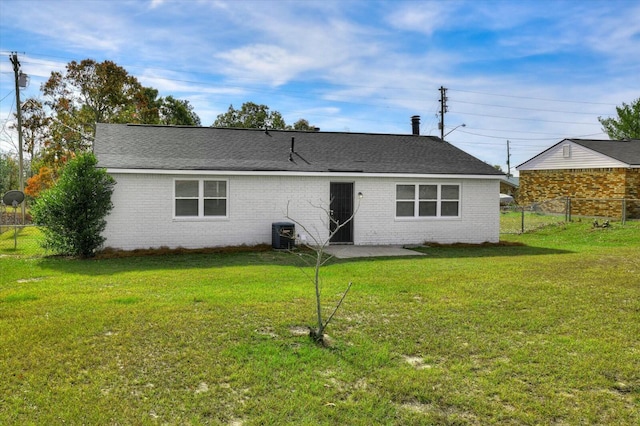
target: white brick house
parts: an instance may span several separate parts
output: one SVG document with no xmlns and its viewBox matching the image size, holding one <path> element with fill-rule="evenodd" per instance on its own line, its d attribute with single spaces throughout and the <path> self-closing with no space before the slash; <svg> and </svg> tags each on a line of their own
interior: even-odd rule
<svg viewBox="0 0 640 426">
<path fill-rule="evenodd" d="M 335 236 L 332 242 L 362 245 L 399 245 L 429 242 L 450 243 L 462 242 L 471 243 L 496 242 L 499 238 L 499 184 L 502 174 L 489 165 L 434 137 L 414 135 L 396 135 L 163 126 L 98 124 L 94 149 L 99 162 L 117 182 L 112 199 L 114 208 L 107 218 L 105 246 L 122 249 L 169 247 L 200 248 L 204 247 L 267 244 L 272 243 L 272 223 L 287 221 L 287 207 L 290 216 L 324 239 L 330 232 L 319 205 L 329 206 L 336 219 L 348 217 L 355 208 L 359 209 L 352 223 Z M 304 231 L 298 227 L 295 231 L 304 239 Z"/>
</svg>

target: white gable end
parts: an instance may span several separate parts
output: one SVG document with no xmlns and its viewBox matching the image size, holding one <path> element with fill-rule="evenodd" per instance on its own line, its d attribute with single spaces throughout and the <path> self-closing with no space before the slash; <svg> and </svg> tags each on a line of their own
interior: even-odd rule
<svg viewBox="0 0 640 426">
<path fill-rule="evenodd" d="M 518 171 L 535 170 L 551 170 L 574 169 L 613 168 L 626 168 L 630 165 L 594 151 L 568 140 L 564 140 L 537 156 L 517 167 Z"/>
</svg>

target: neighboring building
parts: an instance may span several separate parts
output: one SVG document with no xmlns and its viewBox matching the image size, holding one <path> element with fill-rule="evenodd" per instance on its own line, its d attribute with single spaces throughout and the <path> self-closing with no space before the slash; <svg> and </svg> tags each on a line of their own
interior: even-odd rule
<svg viewBox="0 0 640 426">
<path fill-rule="evenodd" d="M 571 212 L 575 215 L 621 218 L 626 210 L 626 218 L 640 218 L 640 140 L 615 141 L 602 140 L 565 139 L 517 167 L 519 174 L 519 184 L 518 201 L 522 206 L 560 198 L 571 197 Z"/>
<path fill-rule="evenodd" d="M 361 245 L 399 245 L 429 242 L 450 243 L 464 242 L 469 243 L 495 242 L 499 241 L 499 182 L 504 175 L 486 163 L 435 137 L 412 134 L 402 135 L 169 126 L 98 124 L 94 148 L 99 163 L 117 182 L 112 199 L 114 207 L 107 219 L 105 246 L 120 249 L 167 247 L 197 248 L 215 246 L 270 244 L 272 240 L 272 223 L 287 222 L 288 215 L 325 240 L 329 234 L 329 223 L 318 206 L 323 205 L 336 221 L 344 221 L 358 208 L 354 221 L 333 237 L 332 242 Z M 298 225 L 296 232 L 301 239 L 309 236 Z"/>
<path fill-rule="evenodd" d="M 500 182 L 500 193 L 502 194 L 509 195 L 517 199 L 517 193 L 519 185 L 519 178 L 511 176 L 504 176 Z"/>
</svg>

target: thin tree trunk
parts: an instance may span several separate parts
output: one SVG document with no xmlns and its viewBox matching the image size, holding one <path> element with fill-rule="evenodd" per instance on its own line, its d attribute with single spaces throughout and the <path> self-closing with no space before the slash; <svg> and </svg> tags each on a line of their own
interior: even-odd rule
<svg viewBox="0 0 640 426">
<path fill-rule="evenodd" d="M 321 307 L 321 299 L 319 277 L 320 266 L 322 259 L 322 250 L 320 250 L 316 253 L 317 257 L 316 259 L 315 278 L 316 306 L 317 316 L 318 325 L 315 338 L 318 340 L 323 339 L 324 329 L 322 318 Z"/>
</svg>

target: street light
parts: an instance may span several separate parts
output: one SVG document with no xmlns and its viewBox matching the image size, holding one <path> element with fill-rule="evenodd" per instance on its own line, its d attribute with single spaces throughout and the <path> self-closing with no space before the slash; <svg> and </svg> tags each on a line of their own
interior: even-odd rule
<svg viewBox="0 0 640 426">
<path fill-rule="evenodd" d="M 455 127 L 451 130 L 445 134 L 444 133 L 443 140 L 444 142 L 444 137 L 445 137 L 460 127 L 466 127 L 466 124 L 462 123 L 464 124 L 459 125 Z"/>
</svg>

